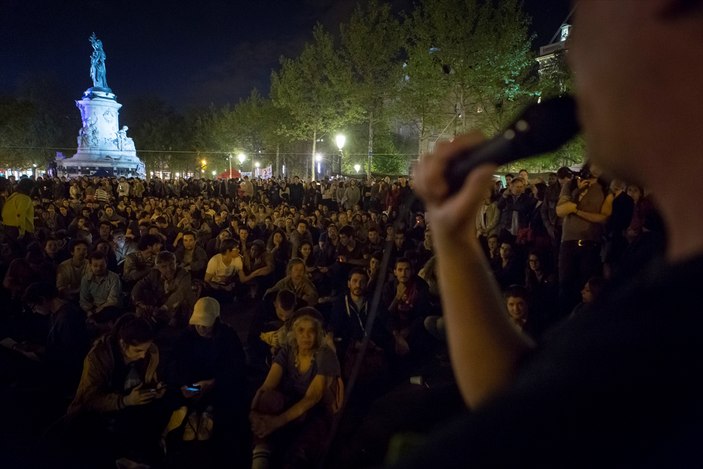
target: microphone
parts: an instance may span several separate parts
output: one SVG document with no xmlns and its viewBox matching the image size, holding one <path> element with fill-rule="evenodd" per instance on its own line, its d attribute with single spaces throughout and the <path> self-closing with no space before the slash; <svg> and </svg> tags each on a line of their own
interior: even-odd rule
<svg viewBox="0 0 703 469">
<path fill-rule="evenodd" d="M 467 152 L 463 152 L 449 162 L 445 175 L 449 188 L 449 194 L 454 194 L 460 190 L 464 183 L 467 175 L 477 166 L 487 163 L 502 165 L 518 160 L 538 155 L 558 149 L 578 133 L 580 129 L 576 114 L 576 104 L 573 96 L 564 96 L 546 100 L 541 103 L 529 105 L 514 122 L 498 135 Z"/>
</svg>

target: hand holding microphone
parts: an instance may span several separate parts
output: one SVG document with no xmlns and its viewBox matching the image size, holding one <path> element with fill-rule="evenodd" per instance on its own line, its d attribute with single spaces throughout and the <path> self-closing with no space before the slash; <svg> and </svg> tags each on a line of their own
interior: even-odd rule
<svg viewBox="0 0 703 469">
<path fill-rule="evenodd" d="M 489 141 L 479 132 L 475 131 L 457 137 L 451 142 L 438 142 L 433 153 L 423 156 L 414 171 L 415 191 L 424 200 L 430 214 L 433 233 L 441 237 L 459 235 L 467 239 L 471 238 L 475 223 L 474 216 L 483 201 L 487 187 L 492 187 L 492 175 L 497 167 L 513 161 L 555 150 L 572 138 L 579 130 L 573 97 L 551 99 L 528 107 L 510 126 Z"/>
</svg>

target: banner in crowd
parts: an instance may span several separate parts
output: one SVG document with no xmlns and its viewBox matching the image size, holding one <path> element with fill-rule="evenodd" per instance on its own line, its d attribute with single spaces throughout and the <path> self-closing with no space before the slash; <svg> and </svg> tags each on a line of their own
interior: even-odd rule
<svg viewBox="0 0 703 469">
<path fill-rule="evenodd" d="M 264 179 L 268 179 L 272 178 L 273 174 L 271 165 L 267 166 L 269 167 L 261 168 L 257 168 L 256 171 L 256 177 Z"/>
</svg>

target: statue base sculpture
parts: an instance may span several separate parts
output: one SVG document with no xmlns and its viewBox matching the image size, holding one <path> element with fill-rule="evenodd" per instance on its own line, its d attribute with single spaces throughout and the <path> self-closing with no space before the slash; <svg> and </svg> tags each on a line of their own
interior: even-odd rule
<svg viewBox="0 0 703 469">
<path fill-rule="evenodd" d="M 119 128 L 119 110 L 122 105 L 116 101 L 116 97 L 110 88 L 96 87 L 91 87 L 83 93 L 83 98 L 75 102 L 81 113 L 82 125 L 77 140 L 78 145 L 77 152 L 70 158 L 56 160 L 59 175 L 70 177 L 88 176 L 96 174 L 106 176 L 145 177 L 145 167 L 143 162 L 138 158 L 132 138 L 127 137 L 127 126 Z"/>
</svg>

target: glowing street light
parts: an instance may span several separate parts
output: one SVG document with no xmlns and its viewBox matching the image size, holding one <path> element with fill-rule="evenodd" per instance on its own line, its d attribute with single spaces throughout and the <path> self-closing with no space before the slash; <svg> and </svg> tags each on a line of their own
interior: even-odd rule
<svg viewBox="0 0 703 469">
<path fill-rule="evenodd" d="M 316 153 L 315 158 L 316 162 L 318 162 L 319 163 L 322 159 L 322 154 L 318 153 Z"/>
<path fill-rule="evenodd" d="M 339 158 L 339 164 L 336 169 L 335 167 L 334 169 L 334 164 L 332 169 L 333 173 L 335 170 L 341 173 L 341 168 L 343 156 L 343 148 L 345 145 L 346 141 L 346 137 L 345 135 L 340 133 L 335 136 L 335 141 L 339 150 L 340 153 Z"/>
<path fill-rule="evenodd" d="M 360 163 L 359 165 L 358 163 L 354 165 L 354 169 L 356 172 L 358 174 L 361 168 Z"/>
<path fill-rule="evenodd" d="M 206 159 L 202 159 L 201 161 L 201 165 L 204 166 L 208 165 L 207 164 L 207 163 Z"/>
<path fill-rule="evenodd" d="M 342 134 L 337 134 L 335 138 L 335 141 L 337 146 L 340 151 L 341 152 L 346 142 L 346 136 Z"/>
<path fill-rule="evenodd" d="M 215 170 L 214 170 L 211 172 L 212 176 L 216 176 L 216 174 L 217 174 Z"/>
<path fill-rule="evenodd" d="M 238 162 L 239 160 L 240 166 L 246 159 L 246 155 L 242 153 L 241 153 L 237 156 Z"/>
</svg>

